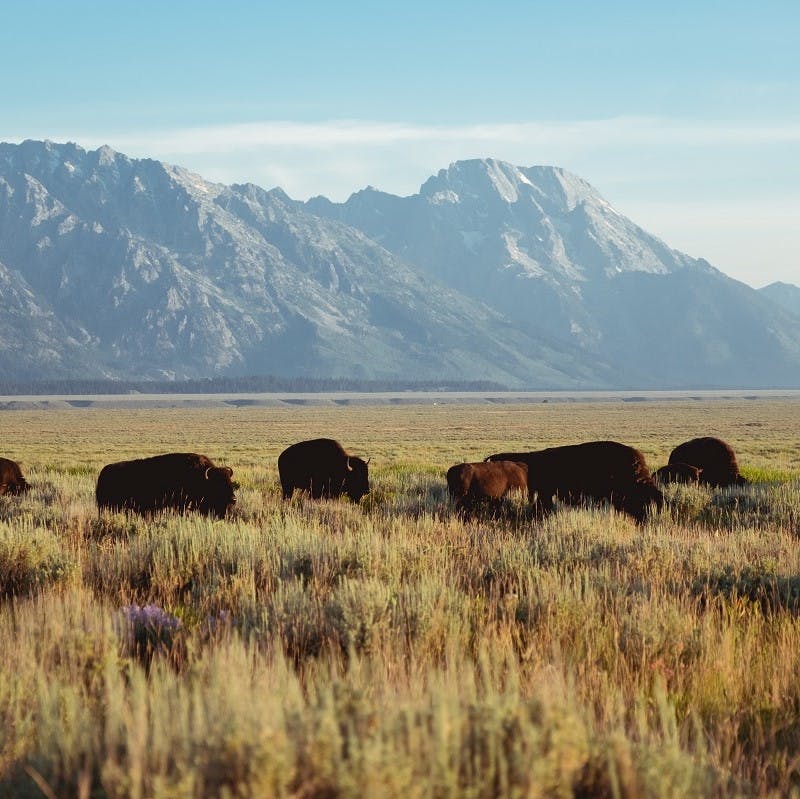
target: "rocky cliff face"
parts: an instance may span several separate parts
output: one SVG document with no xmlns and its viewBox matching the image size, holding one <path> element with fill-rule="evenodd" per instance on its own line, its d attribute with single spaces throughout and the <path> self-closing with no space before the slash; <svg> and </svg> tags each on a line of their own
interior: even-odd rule
<svg viewBox="0 0 800 799">
<path fill-rule="evenodd" d="M 0 371 L 8 380 L 56 377 L 184 377 L 267 374 L 377 378 L 491 380 L 515 387 L 708 386 L 767 386 L 800 384 L 800 319 L 768 297 L 732 280 L 703 261 L 679 254 L 620 215 L 584 180 L 552 167 L 521 168 L 493 160 L 460 161 L 427 181 L 416 196 L 400 198 L 368 188 L 338 206 L 320 197 L 303 205 L 277 189 L 213 184 L 183 169 L 155 161 L 130 159 L 107 148 L 88 152 L 75 145 L 30 141 L 0 147 Z"/>
<path fill-rule="evenodd" d="M 19 348 L 0 353 L 0 369 L 9 377 L 88 375 L 173 377 L 257 373 L 371 377 L 489 379 L 512 385 L 608 385 L 612 372 L 571 346 L 516 329 L 500 313 L 456 291 L 391 253 L 351 226 L 312 214 L 278 190 L 212 184 L 183 169 L 148 160 L 133 160 L 105 148 L 89 153 L 74 145 L 29 142 L 0 146 L 0 326 L 18 333 Z"/>
<path fill-rule="evenodd" d="M 559 340 L 572 344 L 591 357 L 612 364 L 620 384 L 649 386 L 752 385 L 800 385 L 800 332 L 795 320 L 751 288 L 732 280 L 706 262 L 676 251 L 617 212 L 585 181 L 561 169 L 544 166 L 524 168 L 490 159 L 457 162 L 428 180 L 416 195 L 401 198 L 366 188 L 339 205 L 318 197 L 305 204 L 313 212 L 354 225 L 387 249 L 471 297 L 479 298 L 508 317 L 522 331 L 546 330 Z"/>
</svg>

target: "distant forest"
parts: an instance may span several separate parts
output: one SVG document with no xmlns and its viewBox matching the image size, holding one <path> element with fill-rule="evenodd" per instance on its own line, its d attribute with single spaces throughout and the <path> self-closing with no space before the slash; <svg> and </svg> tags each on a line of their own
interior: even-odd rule
<svg viewBox="0 0 800 799">
<path fill-rule="evenodd" d="M 72 380 L 0 381 L 0 395 L 81 395 L 108 394 L 112 395 L 138 393 L 153 394 L 273 393 L 278 392 L 311 393 L 351 392 L 432 391 L 505 391 L 507 387 L 491 381 L 455 381 L 441 380 L 415 381 L 393 380 L 367 380 L 344 378 L 327 378 L 251 376 L 247 377 L 221 377 L 173 381 L 127 380 L 104 380 L 100 379 Z"/>
</svg>

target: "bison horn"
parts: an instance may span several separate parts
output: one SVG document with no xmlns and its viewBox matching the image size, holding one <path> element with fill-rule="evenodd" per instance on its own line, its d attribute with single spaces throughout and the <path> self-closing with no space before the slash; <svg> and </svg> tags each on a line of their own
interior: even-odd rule
<svg viewBox="0 0 800 799">
<path fill-rule="evenodd" d="M 215 467 L 208 467 L 205 471 L 205 479 L 207 480 L 209 479 L 209 475 L 212 470 Z"/>
<path fill-rule="evenodd" d="M 353 471 L 353 467 L 352 467 L 350 462 L 350 458 L 348 457 L 346 462 L 348 471 Z"/>
<path fill-rule="evenodd" d="M 367 458 L 366 463 L 367 464 L 369 464 L 371 460 L 371 456 Z"/>
</svg>

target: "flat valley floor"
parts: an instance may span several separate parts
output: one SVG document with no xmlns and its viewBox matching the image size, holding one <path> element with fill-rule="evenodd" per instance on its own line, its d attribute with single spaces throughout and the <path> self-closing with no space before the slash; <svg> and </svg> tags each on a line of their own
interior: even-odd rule
<svg viewBox="0 0 800 799">
<path fill-rule="evenodd" d="M 300 797 L 777 796 L 800 790 L 800 399 L 762 397 L 657 401 L 342 405 L 273 407 L 20 409 L 0 412 L 0 455 L 18 461 L 34 490 L 22 497 L 0 499 L 0 796 Z M 527 450 L 599 439 L 613 439 L 642 449 L 652 469 L 664 465 L 676 444 L 706 434 L 731 443 L 751 487 L 724 490 L 679 486 L 667 488 L 667 506 L 641 528 L 606 508 L 562 509 L 541 523 L 531 519 L 522 496 L 509 499 L 499 516 L 462 520 L 449 507 L 444 476 L 448 466 L 503 450 Z M 98 471 L 108 462 L 171 451 L 196 451 L 233 468 L 240 498 L 231 518 L 221 521 L 166 514 L 153 518 L 97 513 L 93 492 Z M 336 438 L 352 453 L 370 459 L 371 492 L 361 503 L 280 499 L 276 458 L 289 443 L 321 436 Z"/>
</svg>

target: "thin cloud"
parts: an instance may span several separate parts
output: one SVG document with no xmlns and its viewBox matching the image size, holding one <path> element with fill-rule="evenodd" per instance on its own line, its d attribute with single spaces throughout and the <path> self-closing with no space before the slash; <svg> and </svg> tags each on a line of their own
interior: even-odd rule
<svg viewBox="0 0 800 799">
<path fill-rule="evenodd" d="M 183 154 L 228 153 L 236 149 L 258 149 L 272 147 L 319 148 L 344 147 L 381 147 L 413 143 L 470 142 L 499 145 L 524 142 L 534 144 L 571 142 L 593 147 L 626 144 L 678 144 L 700 146 L 724 144 L 800 143 L 800 124 L 742 125 L 723 123 L 698 123 L 652 117 L 618 117 L 605 120 L 591 120 L 459 125 L 421 125 L 350 120 L 335 120 L 316 123 L 277 121 L 158 130 L 129 134 L 108 132 L 99 136 L 96 131 L 83 137 L 83 141 L 99 142 L 101 138 L 129 150 L 164 150 Z"/>
<path fill-rule="evenodd" d="M 797 270 L 800 239 L 785 232 L 791 230 L 800 176 L 800 123 L 748 124 L 628 116 L 609 119 L 454 125 L 429 125 L 352 120 L 335 120 L 313 123 L 278 121 L 129 132 L 91 131 L 82 135 L 28 132 L 27 137 L 72 140 L 89 149 L 106 144 L 132 157 L 150 157 L 186 167 L 219 183 L 252 182 L 269 189 L 278 185 L 298 200 L 321 194 L 339 202 L 368 184 L 399 195 L 415 193 L 425 179 L 456 160 L 492 156 L 520 165 L 548 164 L 566 167 L 595 185 L 617 209 L 679 249 L 706 257 L 729 274 L 757 283 L 754 265 L 767 263 L 783 279 Z"/>
</svg>

